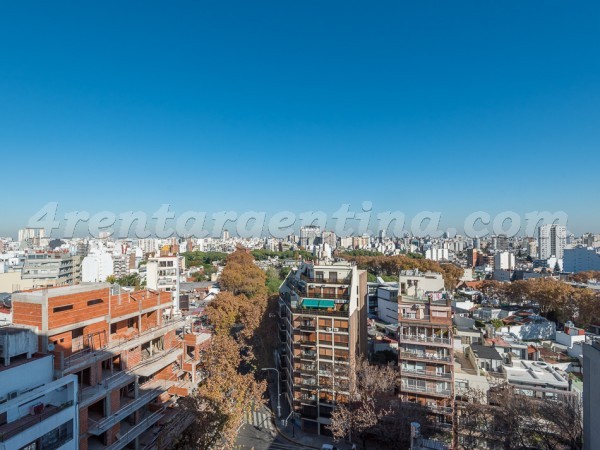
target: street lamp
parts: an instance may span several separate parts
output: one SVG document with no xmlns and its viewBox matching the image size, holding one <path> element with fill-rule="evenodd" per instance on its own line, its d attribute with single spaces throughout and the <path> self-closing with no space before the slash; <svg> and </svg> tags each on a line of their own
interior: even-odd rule
<svg viewBox="0 0 600 450">
<path fill-rule="evenodd" d="M 279 377 L 279 370 L 275 368 L 262 368 L 261 371 L 267 371 L 272 370 L 276 372 L 277 374 L 277 383 L 276 381 L 277 389 L 277 417 L 280 418 L 281 416 L 280 396 Z"/>
</svg>

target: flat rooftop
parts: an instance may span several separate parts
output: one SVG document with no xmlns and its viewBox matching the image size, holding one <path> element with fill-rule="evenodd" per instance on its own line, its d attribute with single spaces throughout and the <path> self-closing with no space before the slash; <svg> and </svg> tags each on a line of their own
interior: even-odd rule
<svg viewBox="0 0 600 450">
<path fill-rule="evenodd" d="M 517 360 L 513 362 L 513 366 L 502 366 L 505 372 L 509 383 L 520 384 L 526 384 L 539 386 L 544 385 L 548 387 L 562 389 L 568 389 L 568 381 L 561 375 L 557 372 L 547 363 L 540 361 L 531 361 Z"/>
<path fill-rule="evenodd" d="M 13 302 L 39 299 L 46 298 L 50 298 L 67 295 L 80 293 L 111 288 L 111 283 L 82 283 L 75 285 L 51 287 L 35 290 L 23 291 L 18 293 L 14 293 L 12 297 Z"/>
</svg>

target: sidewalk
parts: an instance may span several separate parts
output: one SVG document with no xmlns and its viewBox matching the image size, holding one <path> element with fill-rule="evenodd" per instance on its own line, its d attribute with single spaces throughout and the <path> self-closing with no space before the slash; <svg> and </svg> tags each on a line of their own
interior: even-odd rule
<svg viewBox="0 0 600 450">
<path fill-rule="evenodd" d="M 269 390 L 271 410 L 277 430 L 282 437 L 296 445 L 320 450 L 323 444 L 332 444 L 340 450 L 351 450 L 351 445 L 345 442 L 335 442 L 332 437 L 325 436 L 321 436 L 311 433 L 304 433 L 299 426 L 294 424 L 291 418 L 288 420 L 288 424 L 284 427 L 282 422 L 290 413 L 289 407 L 282 394 L 281 409 L 281 418 L 277 419 L 276 415 L 277 409 L 277 398 L 276 387 L 270 382 L 268 386 Z"/>
</svg>

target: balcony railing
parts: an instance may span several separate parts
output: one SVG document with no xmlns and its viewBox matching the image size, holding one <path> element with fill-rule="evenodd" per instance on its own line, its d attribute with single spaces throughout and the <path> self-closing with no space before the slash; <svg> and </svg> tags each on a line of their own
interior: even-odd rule
<svg viewBox="0 0 600 450">
<path fill-rule="evenodd" d="M 443 372 L 443 373 L 433 371 L 421 370 L 415 369 L 401 368 L 401 374 L 420 376 L 432 377 L 436 378 L 445 379 L 449 380 L 452 379 L 452 373 Z"/>
<path fill-rule="evenodd" d="M 108 429 L 114 426 L 122 420 L 148 403 L 154 398 L 161 394 L 164 390 L 159 388 L 150 390 L 147 392 L 141 392 L 139 396 L 128 403 L 110 416 L 98 421 L 88 418 L 89 422 L 88 433 L 95 435 L 99 435 Z"/>
<path fill-rule="evenodd" d="M 65 370 L 71 368 L 80 364 L 89 362 L 89 358 L 93 358 L 97 355 L 104 356 L 106 352 L 116 353 L 117 351 L 135 346 L 164 335 L 167 332 L 182 327 L 185 323 L 184 317 L 167 321 L 158 327 L 152 328 L 136 335 L 134 337 L 127 339 L 114 340 L 101 348 L 95 349 L 88 348 L 64 358 L 64 366 Z"/>
<path fill-rule="evenodd" d="M 351 284 L 351 277 L 343 278 L 345 279 L 331 278 L 314 278 L 308 277 L 304 275 L 301 275 L 301 279 L 307 283 L 324 284 L 347 285 Z"/>
<path fill-rule="evenodd" d="M 431 336 L 424 336 L 400 334 L 399 336 L 399 340 L 402 341 L 439 344 L 451 345 L 452 341 L 448 338 L 443 338 Z"/>
<path fill-rule="evenodd" d="M 108 450 L 119 450 L 125 447 L 130 442 L 144 432 L 144 431 L 157 422 L 163 417 L 165 411 L 161 410 L 155 412 L 143 419 L 137 424 L 133 425 L 128 431 L 120 436 L 120 438 L 111 445 L 105 448 Z"/>
<path fill-rule="evenodd" d="M 38 423 L 42 422 L 48 418 L 73 405 L 73 401 L 69 401 L 60 406 L 47 405 L 40 414 L 32 415 L 26 415 L 12 422 L 0 426 L 0 442 L 4 442 Z"/>
<path fill-rule="evenodd" d="M 407 392 L 421 393 L 439 396 L 448 397 L 452 397 L 452 392 L 450 389 L 436 388 L 424 386 L 412 385 L 405 383 L 401 383 L 401 390 Z"/>
<path fill-rule="evenodd" d="M 431 361 L 447 362 L 451 362 L 451 356 L 442 355 L 426 353 L 422 352 L 400 352 L 401 358 L 415 359 Z"/>
</svg>

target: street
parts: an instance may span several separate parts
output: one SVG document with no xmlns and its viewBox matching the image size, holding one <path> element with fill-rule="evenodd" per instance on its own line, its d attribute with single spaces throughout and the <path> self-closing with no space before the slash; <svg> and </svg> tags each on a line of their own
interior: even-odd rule
<svg viewBox="0 0 600 450">
<path fill-rule="evenodd" d="M 309 450 L 311 447 L 305 447 L 294 444 L 278 434 L 272 420 L 271 412 L 263 404 L 257 409 L 247 413 L 245 422 L 239 431 L 235 449 L 244 450 Z"/>
</svg>

